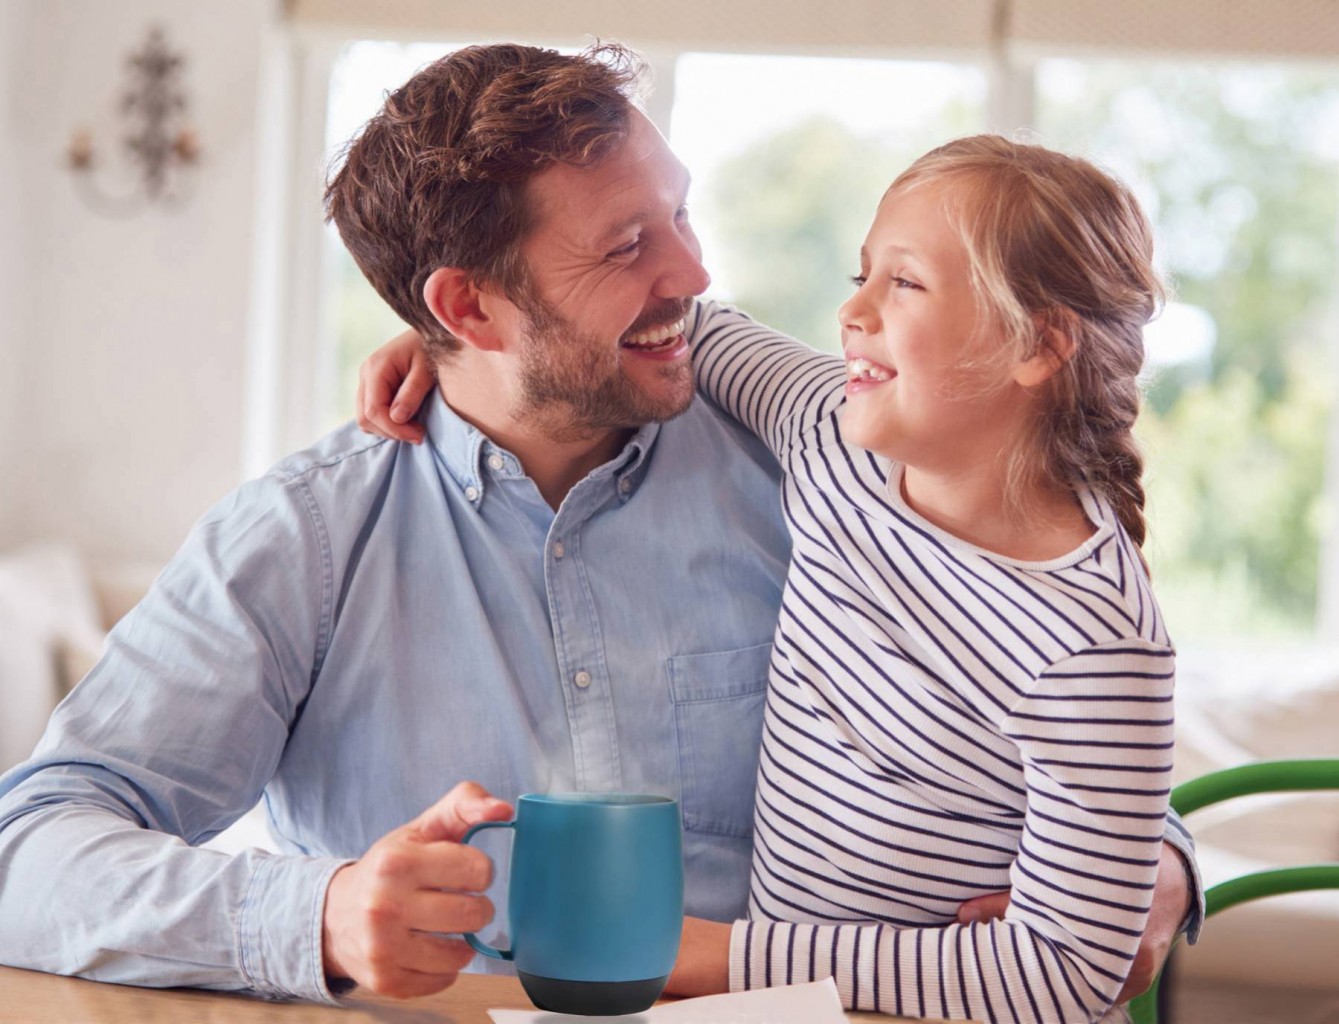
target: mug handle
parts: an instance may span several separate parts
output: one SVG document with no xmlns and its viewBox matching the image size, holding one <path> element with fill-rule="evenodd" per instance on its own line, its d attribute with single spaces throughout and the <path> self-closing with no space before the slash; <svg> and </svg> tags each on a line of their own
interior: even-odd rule
<svg viewBox="0 0 1339 1024">
<path fill-rule="evenodd" d="M 463 933 L 466 942 L 478 953 L 497 959 L 508 961 L 513 961 L 513 953 L 511 949 L 500 950 L 480 940 L 476 933 Z M 470 827 L 461 840 L 462 844 L 468 844 L 475 834 L 486 829 L 495 828 L 515 828 L 515 820 L 506 822 L 481 822 Z"/>
</svg>

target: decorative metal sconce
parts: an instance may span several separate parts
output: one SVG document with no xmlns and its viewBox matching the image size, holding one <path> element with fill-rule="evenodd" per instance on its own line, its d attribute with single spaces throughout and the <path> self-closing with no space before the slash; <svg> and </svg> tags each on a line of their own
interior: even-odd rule
<svg viewBox="0 0 1339 1024">
<path fill-rule="evenodd" d="M 130 188 L 117 192 L 106 191 L 95 176 L 102 164 L 88 128 L 80 128 L 73 134 L 67 153 L 67 162 L 83 194 L 96 209 L 111 214 L 130 214 L 150 203 L 173 205 L 185 198 L 183 189 L 192 176 L 191 168 L 199 161 L 200 151 L 195 131 L 185 122 L 186 100 L 177 83 L 184 59 L 167 48 L 162 29 L 152 28 L 142 49 L 128 57 L 130 85 L 121 98 L 120 112 L 130 127 L 122 142 L 131 181 Z"/>
</svg>

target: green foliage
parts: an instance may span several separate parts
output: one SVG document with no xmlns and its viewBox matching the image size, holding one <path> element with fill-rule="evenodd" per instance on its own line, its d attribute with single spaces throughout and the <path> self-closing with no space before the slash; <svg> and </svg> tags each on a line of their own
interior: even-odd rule
<svg viewBox="0 0 1339 1024">
<path fill-rule="evenodd" d="M 330 422 L 326 426 L 331 429 L 351 418 L 354 411 L 359 366 L 377 348 L 405 330 L 406 326 L 370 285 L 346 249 L 341 244 L 334 256 L 333 273 L 338 277 L 338 287 L 327 290 L 331 307 L 330 318 L 337 336 L 337 372 L 336 391 Z"/>
<path fill-rule="evenodd" d="M 859 271 L 859 251 L 881 196 L 896 175 L 921 151 L 966 128 L 971 116 L 964 105 L 947 103 L 933 123 L 905 131 L 897 143 L 858 135 L 834 118 L 815 116 L 763 140 L 721 165 L 713 175 L 706 191 L 704 211 L 723 240 L 720 269 L 732 287 L 734 301 L 756 318 L 826 351 L 841 351 L 836 312 L 852 291 L 850 277 Z"/>
<path fill-rule="evenodd" d="M 1280 70 L 1141 67 L 1114 63 L 1067 69 L 1068 91 L 1043 90 L 1046 142 L 1102 160 L 1137 187 L 1154 223 L 1161 259 L 1179 300 L 1208 309 L 1219 334 L 1207 383 L 1167 373 L 1154 389 L 1139 431 L 1149 446 L 1150 553 L 1161 601 L 1176 636 L 1184 641 L 1309 634 L 1318 598 L 1326 428 L 1333 406 L 1322 330 L 1339 267 L 1339 186 L 1333 157 L 1316 146 L 1339 109 L 1339 81 L 1332 75 Z"/>
<path fill-rule="evenodd" d="M 1318 584 L 1318 540 L 1321 523 L 1326 421 L 1333 403 L 1317 359 L 1294 353 L 1284 375 L 1283 402 L 1270 398 L 1260 377 L 1241 368 L 1229 368 L 1216 381 L 1187 388 L 1168 414 L 1145 413 L 1138 432 L 1149 454 L 1148 507 L 1152 527 L 1149 553 L 1161 602 L 1180 635 L 1188 638 L 1274 636 L 1303 633 L 1314 614 Z"/>
<path fill-rule="evenodd" d="M 1339 78 L 1319 73 L 1111 63 L 1061 66 L 1041 83 L 1041 142 L 1094 158 L 1134 185 L 1154 223 L 1161 261 L 1179 300 L 1206 308 L 1215 319 L 1219 335 L 1207 377 L 1166 371 L 1153 387 L 1139 431 L 1149 451 L 1150 554 L 1161 602 L 1178 642 L 1309 634 L 1317 602 L 1326 428 L 1333 407 L 1322 327 L 1339 270 L 1339 174 L 1317 141 L 1333 135 L 1339 115 Z M 857 135 L 832 119 L 812 119 L 756 144 L 721 168 L 708 189 L 707 206 L 726 248 L 721 258 L 737 302 L 754 316 L 821 347 L 836 349 L 835 311 L 848 293 L 856 253 L 878 198 L 897 172 L 932 143 L 970 129 L 963 111 L 945 109 L 943 121 L 907 135 L 898 149 Z"/>
</svg>

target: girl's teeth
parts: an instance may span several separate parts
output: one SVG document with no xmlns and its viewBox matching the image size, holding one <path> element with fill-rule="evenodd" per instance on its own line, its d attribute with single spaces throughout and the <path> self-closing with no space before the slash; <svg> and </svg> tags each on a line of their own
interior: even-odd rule
<svg viewBox="0 0 1339 1024">
<path fill-rule="evenodd" d="M 847 372 L 849 380 L 871 382 L 880 382 L 890 380 L 893 375 L 890 371 L 862 357 L 855 357 L 847 361 Z"/>
<path fill-rule="evenodd" d="M 675 323 L 664 327 L 630 336 L 626 339 L 625 344 L 640 347 L 654 347 L 680 335 L 686 327 L 686 321 L 682 319 Z"/>
</svg>

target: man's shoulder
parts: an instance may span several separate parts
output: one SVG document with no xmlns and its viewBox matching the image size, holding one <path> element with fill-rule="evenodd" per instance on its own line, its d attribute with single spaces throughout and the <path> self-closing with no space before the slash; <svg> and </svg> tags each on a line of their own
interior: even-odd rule
<svg viewBox="0 0 1339 1024">
<path fill-rule="evenodd" d="M 201 519 L 202 526 L 229 524 L 232 529 L 244 530 L 276 517 L 309 519 L 314 511 L 313 505 L 337 509 L 351 503 L 357 493 L 365 491 L 393 461 L 399 443 L 366 434 L 351 422 L 338 428 L 306 448 L 286 456 L 261 475 L 243 483 L 215 504 Z"/>
<path fill-rule="evenodd" d="M 709 401 L 697 395 L 685 413 L 661 425 L 657 448 L 671 455 L 669 461 L 686 462 L 699 469 L 713 468 L 728 471 L 756 468 L 779 486 L 780 470 L 774 456 L 755 435 Z"/>
<path fill-rule="evenodd" d="M 362 468 L 394 455 L 400 443 L 364 432 L 351 420 L 321 438 L 308 447 L 284 457 L 271 468 L 266 475 L 282 485 L 301 480 L 313 485 L 337 482 L 345 470 Z"/>
</svg>

